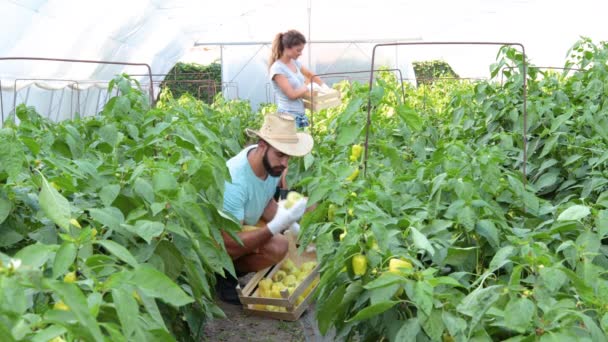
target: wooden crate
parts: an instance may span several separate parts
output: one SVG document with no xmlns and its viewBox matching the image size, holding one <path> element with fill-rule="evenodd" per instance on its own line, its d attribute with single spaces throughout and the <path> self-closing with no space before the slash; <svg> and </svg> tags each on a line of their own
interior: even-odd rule
<svg viewBox="0 0 608 342">
<path fill-rule="evenodd" d="M 316 261 L 316 252 L 312 251 L 298 254 L 294 238 L 287 236 L 290 241 L 288 255 L 281 263 L 257 272 L 244 287 L 237 286 L 237 293 L 242 304 L 244 312 L 254 315 L 276 319 L 290 321 L 297 321 L 309 306 L 313 294 L 319 280 L 319 265 L 317 264 L 307 276 L 298 285 L 292 294 L 289 294 L 287 290 L 280 291 L 282 298 L 278 298 L 260 297 L 258 291 L 258 284 L 262 279 L 271 277 L 279 270 L 281 266 L 289 257 L 296 266 L 300 267 L 304 262 L 311 261 Z M 256 305 L 270 305 L 278 307 L 285 308 L 285 311 L 272 311 L 256 308 Z M 299 296 L 304 293 L 309 286 L 314 286 L 300 304 L 296 303 Z"/>
<path fill-rule="evenodd" d="M 336 107 L 342 103 L 341 99 L 341 95 L 339 91 L 334 89 L 332 89 L 326 93 L 322 93 L 318 91 L 314 91 L 311 97 L 307 97 L 303 99 L 305 108 L 310 109 L 312 111 L 316 111 L 328 108 Z"/>
</svg>

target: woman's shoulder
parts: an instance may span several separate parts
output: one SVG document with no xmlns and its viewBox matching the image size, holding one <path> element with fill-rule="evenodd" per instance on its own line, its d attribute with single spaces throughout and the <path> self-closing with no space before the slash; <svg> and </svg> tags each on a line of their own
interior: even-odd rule
<svg viewBox="0 0 608 342">
<path fill-rule="evenodd" d="M 285 68 L 285 64 L 278 59 L 272 63 L 271 68 L 271 69 L 273 68 L 277 69 L 275 68 Z"/>
</svg>

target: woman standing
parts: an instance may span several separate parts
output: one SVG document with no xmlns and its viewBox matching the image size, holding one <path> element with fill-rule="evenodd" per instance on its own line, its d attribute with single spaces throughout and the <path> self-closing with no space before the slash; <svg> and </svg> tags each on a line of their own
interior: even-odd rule
<svg viewBox="0 0 608 342">
<path fill-rule="evenodd" d="M 316 83 L 320 86 L 324 85 L 323 81 L 306 68 L 297 60 L 302 54 L 306 41 L 304 35 L 296 30 L 290 30 L 286 32 L 277 34 L 272 44 L 272 50 L 269 65 L 269 76 L 275 92 L 278 112 L 287 113 L 295 117 L 297 128 L 303 128 L 309 126 L 308 118 L 306 117 L 304 103 L 302 97 L 310 97 L 310 82 Z"/>
</svg>

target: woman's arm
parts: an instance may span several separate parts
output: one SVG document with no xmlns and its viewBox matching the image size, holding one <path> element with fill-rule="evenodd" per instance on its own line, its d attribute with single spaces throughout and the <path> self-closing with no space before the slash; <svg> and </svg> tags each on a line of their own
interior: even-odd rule
<svg viewBox="0 0 608 342">
<path fill-rule="evenodd" d="M 273 79 L 281 90 L 289 99 L 294 100 L 298 99 L 302 97 L 309 92 L 309 88 L 307 86 L 303 86 L 298 89 L 294 89 L 289 83 L 289 82 L 285 76 L 280 74 L 278 74 L 273 77 Z"/>
<path fill-rule="evenodd" d="M 301 69 L 300 69 L 302 73 L 309 82 L 314 82 L 318 84 L 319 85 L 323 85 L 324 83 L 320 77 L 315 74 L 313 74 L 310 70 L 303 66 L 301 66 Z"/>
</svg>

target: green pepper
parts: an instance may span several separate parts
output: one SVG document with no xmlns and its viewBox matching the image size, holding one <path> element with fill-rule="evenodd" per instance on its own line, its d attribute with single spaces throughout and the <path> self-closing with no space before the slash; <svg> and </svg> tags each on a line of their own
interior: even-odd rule
<svg viewBox="0 0 608 342">
<path fill-rule="evenodd" d="M 334 220 L 336 211 L 337 209 L 336 205 L 332 204 L 330 204 L 327 211 L 327 218 L 330 222 Z"/>
<path fill-rule="evenodd" d="M 363 148 L 360 144 L 356 144 L 352 146 L 351 150 L 351 154 L 349 158 L 351 162 L 352 161 L 354 162 L 358 160 L 359 160 L 363 150 Z"/>
<path fill-rule="evenodd" d="M 367 269 L 367 257 L 362 254 L 356 254 L 352 259 L 352 265 L 354 274 L 358 276 L 361 276 L 365 274 Z"/>
</svg>

